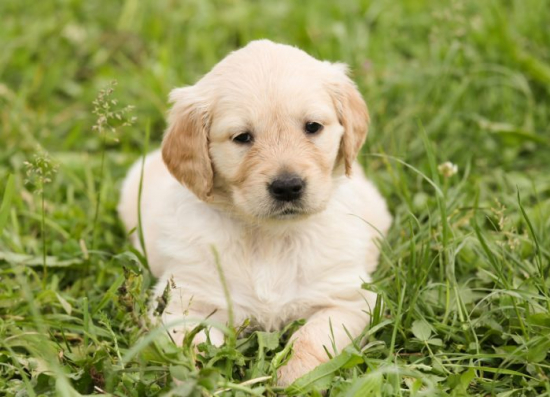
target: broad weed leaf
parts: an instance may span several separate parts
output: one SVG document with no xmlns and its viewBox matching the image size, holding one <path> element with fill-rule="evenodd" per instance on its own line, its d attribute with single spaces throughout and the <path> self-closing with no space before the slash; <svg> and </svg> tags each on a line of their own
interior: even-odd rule
<svg viewBox="0 0 550 397">
<path fill-rule="evenodd" d="M 430 325 L 424 320 L 414 320 L 413 324 L 411 329 L 415 337 L 421 341 L 425 342 L 428 341 L 432 333 L 432 330 Z"/>
</svg>

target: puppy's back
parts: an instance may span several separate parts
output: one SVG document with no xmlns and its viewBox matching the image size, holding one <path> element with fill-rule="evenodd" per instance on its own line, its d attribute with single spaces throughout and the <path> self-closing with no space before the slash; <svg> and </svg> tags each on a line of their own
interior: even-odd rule
<svg viewBox="0 0 550 397">
<path fill-rule="evenodd" d="M 143 168 L 143 174 L 141 204 L 141 214 L 144 232 L 148 234 L 154 233 L 154 219 L 162 208 L 162 203 L 165 202 L 165 196 L 169 186 L 176 182 L 169 173 L 162 159 L 160 150 L 156 150 L 147 156 Z M 122 220 L 127 231 L 130 231 L 138 226 L 138 205 L 139 187 L 141 178 L 142 164 L 142 159 L 138 159 L 133 165 L 127 175 L 122 185 L 118 210 L 119 215 Z M 137 234 L 133 233 L 131 237 L 133 243 L 137 246 Z"/>
</svg>

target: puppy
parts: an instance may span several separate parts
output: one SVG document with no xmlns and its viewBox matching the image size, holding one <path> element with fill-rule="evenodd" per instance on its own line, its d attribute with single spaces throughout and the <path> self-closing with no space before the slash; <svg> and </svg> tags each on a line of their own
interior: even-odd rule
<svg viewBox="0 0 550 397">
<path fill-rule="evenodd" d="M 306 318 L 307 323 L 292 336 L 293 352 L 291 359 L 278 373 L 278 385 L 285 386 L 329 359 L 323 347 L 341 349 L 351 342 L 347 332 L 356 338 L 366 326 L 376 298 L 375 294 L 360 288 L 377 266 L 378 250 L 374 240 L 388 231 L 391 221 L 385 202 L 377 190 L 365 177 L 355 159 L 366 137 L 369 119 L 366 105 L 353 82 L 346 76 L 346 65 L 319 61 L 293 47 L 260 39 L 230 54 L 193 86 L 174 89 L 169 96 L 173 104 L 161 150 L 150 154 L 145 161 L 141 202 L 142 229 L 150 269 L 159 280 L 155 293 L 160 296 L 170 278 L 176 283 L 162 318 L 166 324 L 184 318 L 201 319 L 213 313 L 214 321 L 228 322 L 228 304 L 217 267 L 217 251 L 233 307 L 234 320 L 237 325 L 248 318 L 258 329 L 275 330 L 296 319 Z M 129 231 L 138 225 L 138 194 L 142 164 L 139 160 L 132 168 L 123 184 L 119 209 L 120 217 Z M 181 343 L 186 330 L 194 325 L 181 325 L 170 331 L 177 343 Z M 223 344 L 224 336 L 218 329 L 210 329 L 209 338 L 215 344 Z M 194 342 L 201 343 L 207 336 L 199 333 Z"/>
</svg>

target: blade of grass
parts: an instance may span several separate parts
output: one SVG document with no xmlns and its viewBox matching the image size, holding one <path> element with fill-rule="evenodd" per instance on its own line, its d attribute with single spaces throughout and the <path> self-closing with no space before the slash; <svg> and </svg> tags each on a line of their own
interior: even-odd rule
<svg viewBox="0 0 550 397">
<path fill-rule="evenodd" d="M 15 191 L 15 187 L 14 174 L 9 174 L 5 187 L 1 206 L 0 207 L 0 237 L 7 222 L 8 218 L 11 211 L 11 205 L 14 195 Z"/>
</svg>

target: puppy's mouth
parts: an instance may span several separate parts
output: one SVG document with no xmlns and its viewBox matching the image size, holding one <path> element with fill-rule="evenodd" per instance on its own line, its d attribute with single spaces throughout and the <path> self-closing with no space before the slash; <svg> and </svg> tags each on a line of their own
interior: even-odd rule
<svg viewBox="0 0 550 397">
<path fill-rule="evenodd" d="M 296 215 L 301 213 L 301 211 L 297 209 L 293 208 L 289 208 L 282 211 L 278 214 L 279 216 Z"/>
<path fill-rule="evenodd" d="M 272 217 L 276 219 L 290 219 L 306 215 L 306 211 L 302 208 L 301 208 L 294 206 L 289 206 L 287 205 L 274 211 Z"/>
</svg>

